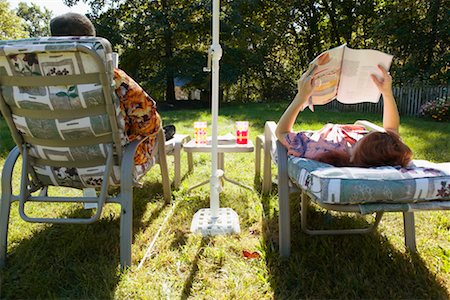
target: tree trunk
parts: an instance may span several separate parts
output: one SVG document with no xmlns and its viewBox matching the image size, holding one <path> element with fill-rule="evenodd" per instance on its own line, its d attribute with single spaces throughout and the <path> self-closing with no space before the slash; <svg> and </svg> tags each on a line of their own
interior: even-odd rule
<svg viewBox="0 0 450 300">
<path fill-rule="evenodd" d="M 307 8 L 308 12 L 308 15 L 307 19 L 309 27 L 308 44 L 308 59 L 309 61 L 313 60 L 321 49 L 319 49 L 319 40 L 320 42 L 319 33 L 319 29 L 318 25 L 319 21 L 317 9 L 316 9 L 314 1 L 310 1 Z"/>
<path fill-rule="evenodd" d="M 332 26 L 331 31 L 331 37 L 333 42 L 334 40 L 336 46 L 340 45 L 340 39 L 337 21 L 336 20 L 336 15 L 335 6 L 332 1 L 328 2 L 330 1 L 323 0 L 324 6 L 330 18 L 330 22 Z"/>
<path fill-rule="evenodd" d="M 165 43 L 164 48 L 164 55 L 166 63 L 166 101 L 170 103 L 176 103 L 175 92 L 175 88 L 173 70 L 173 62 L 172 64 L 173 56 L 173 34 L 171 28 L 170 22 L 167 14 L 168 10 L 168 5 L 167 0 L 162 0 L 161 4 L 164 12 L 165 12 L 165 19 L 166 27 L 164 31 L 164 39 Z"/>
<path fill-rule="evenodd" d="M 428 17 L 427 15 L 430 30 L 428 34 L 427 52 L 425 51 L 424 63 L 423 68 L 429 70 L 431 66 L 433 57 L 433 53 L 436 45 L 436 39 L 438 28 L 438 17 L 439 11 L 441 4 L 441 0 L 435 0 L 430 2 L 430 6 L 428 12 Z"/>
</svg>

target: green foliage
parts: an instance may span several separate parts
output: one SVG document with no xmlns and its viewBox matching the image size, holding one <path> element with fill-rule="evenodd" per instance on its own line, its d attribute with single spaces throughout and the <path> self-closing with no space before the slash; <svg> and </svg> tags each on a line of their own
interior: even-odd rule
<svg viewBox="0 0 450 300">
<path fill-rule="evenodd" d="M 25 29 L 23 20 L 13 11 L 9 9 L 9 4 L 7 0 L 0 0 L 0 40 L 16 39 L 29 37 Z"/>
<path fill-rule="evenodd" d="M 450 120 L 450 97 L 445 97 L 447 98 L 439 98 L 435 100 L 427 102 L 423 104 L 419 112 L 421 116 L 437 121 L 449 122 Z"/>
<path fill-rule="evenodd" d="M 448 17 L 448 1 L 444 0 L 422 1 L 403 1 L 395 0 L 393 1 L 385 1 L 377 10 L 380 21 L 376 26 L 374 34 L 381 42 L 382 48 L 395 56 L 394 71 L 393 75 L 397 82 L 427 82 L 437 84 L 447 84 L 450 78 L 446 66 L 450 58 L 450 46 L 448 35 L 450 28 L 450 20 Z"/>
<path fill-rule="evenodd" d="M 121 51 L 121 67 L 144 86 L 153 97 L 170 101 L 174 101 L 173 79 L 177 77 L 190 79 L 198 87 L 207 86 L 208 75 L 202 72 L 202 67 L 206 62 L 205 55 L 207 48 L 206 21 L 209 15 L 206 4 L 201 1 L 192 0 L 188 1 L 165 1 L 123 1 L 117 10 L 110 10 L 99 16 L 92 16 L 99 34 L 111 39 L 114 46 Z"/>
<path fill-rule="evenodd" d="M 220 82 L 225 101 L 273 101 L 286 100 L 295 94 L 296 80 L 314 57 L 331 47 L 346 43 L 353 48 L 371 48 L 394 54 L 394 62 L 391 70 L 395 83 L 426 83 L 434 85 L 447 84 L 450 79 L 447 65 L 450 58 L 448 33 L 450 29 L 450 19 L 448 15 L 448 0 L 416 1 L 384 0 L 357 1 L 339 0 L 275 0 L 271 1 L 253 0 L 221 1 L 220 40 L 223 54 L 220 64 Z M 121 55 L 121 67 L 139 82 L 157 99 L 173 101 L 173 78 L 178 77 L 190 80 L 190 87 L 210 90 L 210 74 L 204 73 L 202 69 L 206 65 L 207 51 L 211 42 L 211 1 L 201 0 L 152 1 L 114 0 L 82 0 L 96 9 L 103 8 L 103 13 L 95 13 L 91 16 L 99 34 L 111 40 Z M 64 0 L 68 4 L 74 4 L 81 0 Z"/>
<path fill-rule="evenodd" d="M 52 17 L 52 12 L 45 8 L 42 10 L 37 4 L 33 3 L 29 5 L 24 2 L 20 2 L 17 9 L 17 15 L 25 20 L 25 30 L 29 33 L 30 37 L 50 36 L 49 24 Z"/>
</svg>

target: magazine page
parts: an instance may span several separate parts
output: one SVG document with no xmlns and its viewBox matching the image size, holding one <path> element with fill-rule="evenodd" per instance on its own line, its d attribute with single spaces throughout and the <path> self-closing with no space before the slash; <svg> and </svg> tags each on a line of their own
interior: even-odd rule
<svg viewBox="0 0 450 300">
<path fill-rule="evenodd" d="M 370 77 L 371 73 L 381 78 L 382 74 L 377 65 L 379 64 L 389 71 L 393 56 L 376 50 L 366 49 L 360 49 L 356 50 L 347 47 L 344 54 L 342 65 L 341 79 L 339 84 L 339 88 L 337 96 L 338 101 L 347 104 L 351 104 L 363 102 L 371 102 L 375 103 L 379 101 L 381 94 Z"/>
<path fill-rule="evenodd" d="M 310 64 L 309 70 L 315 73 L 313 85 L 314 85 L 311 104 L 322 105 L 331 101 L 336 97 L 340 78 L 341 69 L 343 53 L 346 46 L 342 45 L 324 52 L 314 59 Z"/>
</svg>

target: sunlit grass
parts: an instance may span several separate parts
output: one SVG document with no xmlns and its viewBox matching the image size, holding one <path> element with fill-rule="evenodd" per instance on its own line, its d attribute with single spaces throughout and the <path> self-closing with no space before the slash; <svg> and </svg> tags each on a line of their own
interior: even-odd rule
<svg viewBox="0 0 450 300">
<path fill-rule="evenodd" d="M 450 219 L 447 212 L 421 212 L 416 214 L 416 224 L 418 255 L 409 254 L 404 250 L 402 214 L 398 213 L 385 214 L 379 229 L 373 234 L 361 236 L 337 236 L 311 237 L 300 232 L 298 195 L 292 195 L 292 256 L 288 259 L 281 259 L 277 253 L 278 215 L 278 199 L 275 190 L 271 195 L 262 197 L 258 192 L 261 183 L 254 179 L 254 154 L 225 154 L 225 170 L 227 177 L 255 187 L 254 192 L 226 183 L 220 196 L 221 206 L 234 208 L 240 218 L 241 234 L 204 238 L 190 233 L 190 223 L 196 210 L 209 206 L 209 185 L 187 192 L 189 187 L 208 178 L 210 173 L 210 157 L 206 154 L 194 154 L 194 173 L 187 174 L 186 154 L 182 154 L 182 172 L 185 176 L 179 189 L 173 192 L 175 211 L 164 227 L 153 251 L 140 269 L 136 269 L 155 233 L 172 207 L 163 203 L 159 166 L 155 166 L 143 179 L 143 189 L 134 188 L 133 266 L 122 274 L 119 270 L 119 206 L 106 205 L 101 220 L 91 225 L 44 225 L 25 223 L 18 215 L 17 204 L 13 204 L 9 226 L 8 263 L 2 274 L 1 298 L 41 298 L 194 299 L 372 298 L 448 298 L 450 287 Z M 401 133 L 404 140 L 413 150 L 417 158 L 438 162 L 449 161 L 450 124 L 405 117 L 402 121 Z M 253 142 L 257 135 L 262 133 L 265 121 L 278 119 L 288 103 L 264 104 L 221 106 L 219 121 L 219 134 L 234 132 L 235 120 L 248 120 L 250 124 L 250 138 Z M 366 119 L 381 125 L 381 115 L 327 112 L 319 108 L 315 113 L 305 112 L 298 119 L 295 129 L 317 129 L 327 122 L 352 123 L 358 119 Z M 208 109 L 161 112 L 165 124 L 175 124 L 178 133 L 192 133 L 193 122 L 198 120 L 211 121 Z M 309 212 L 312 225 L 324 224 L 329 227 L 367 225 L 373 217 L 362 218 L 327 212 L 312 206 Z M 30 205 L 30 212 L 54 217 L 90 215 L 79 204 L 59 206 L 53 205 Z M 1 120 L 3 153 L 13 145 Z M 260 259 L 246 260 L 242 254 L 242 250 L 259 251 Z M 18 191 L 20 167 L 13 176 L 13 184 Z M 76 195 L 78 191 L 62 189 L 64 195 Z M 169 156 L 169 169 L 173 177 L 173 158 Z M 3 167 L 6 155 L 2 155 L 0 163 Z M 50 192 L 55 194 L 59 190 L 54 188 Z"/>
</svg>

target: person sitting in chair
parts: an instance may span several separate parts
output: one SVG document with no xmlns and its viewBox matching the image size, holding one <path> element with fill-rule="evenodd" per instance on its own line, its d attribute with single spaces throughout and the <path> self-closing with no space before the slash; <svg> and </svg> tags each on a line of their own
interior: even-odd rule
<svg viewBox="0 0 450 300">
<path fill-rule="evenodd" d="M 304 73 L 298 82 L 298 92 L 294 99 L 282 116 L 277 124 L 276 135 L 278 139 L 288 150 L 288 154 L 324 162 L 338 167 L 345 166 L 370 167 L 375 166 L 407 166 L 412 160 L 412 150 L 401 141 L 398 130 L 400 122 L 398 110 L 392 92 L 392 77 L 382 66 L 378 66 L 382 73 L 382 78 L 378 79 L 375 75 L 370 75 L 373 81 L 383 96 L 384 105 L 383 110 L 383 124 L 384 132 L 367 132 L 363 126 L 355 125 L 344 125 L 328 124 L 316 132 L 292 132 L 292 127 L 301 109 L 307 102 L 313 91 L 314 74 Z"/>
<path fill-rule="evenodd" d="M 156 102 L 130 77 L 123 71 L 114 67 L 114 76 L 115 92 L 120 100 L 120 105 L 125 123 L 125 133 L 129 141 L 140 140 L 148 136 L 150 137 L 141 143 L 136 151 L 135 158 L 135 165 L 141 165 L 145 169 L 147 164 L 151 162 L 152 154 L 156 138 L 156 134 L 161 126 L 161 119 L 156 109 Z M 56 17 L 50 21 L 50 30 L 52 36 L 96 36 L 96 30 L 92 23 L 86 16 L 75 13 L 67 13 Z M 176 131 L 171 128 L 174 134 Z"/>
</svg>

